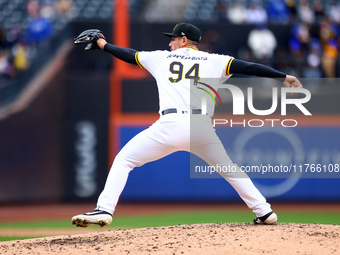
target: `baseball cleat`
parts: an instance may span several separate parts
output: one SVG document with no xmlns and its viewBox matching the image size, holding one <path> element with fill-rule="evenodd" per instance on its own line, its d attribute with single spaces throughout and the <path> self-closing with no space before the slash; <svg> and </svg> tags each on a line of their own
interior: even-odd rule
<svg viewBox="0 0 340 255">
<path fill-rule="evenodd" d="M 86 227 L 93 224 L 98 225 L 102 227 L 107 226 L 112 223 L 112 214 L 108 213 L 108 212 L 96 209 L 90 212 L 78 215 L 72 217 L 72 224 L 77 226 L 78 227 Z"/>
<path fill-rule="evenodd" d="M 273 211 L 261 217 L 256 217 L 253 221 L 254 224 L 265 224 L 269 225 L 277 223 L 277 216 Z"/>
</svg>

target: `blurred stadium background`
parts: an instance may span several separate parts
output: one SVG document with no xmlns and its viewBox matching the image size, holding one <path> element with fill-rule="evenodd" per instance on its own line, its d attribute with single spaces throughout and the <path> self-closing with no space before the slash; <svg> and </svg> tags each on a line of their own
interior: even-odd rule
<svg viewBox="0 0 340 255">
<path fill-rule="evenodd" d="M 200 27 L 203 33 L 201 50 L 231 55 L 237 58 L 263 63 L 303 79 L 306 88 L 312 92 L 312 99 L 307 105 L 313 116 L 300 126 L 273 137 L 273 133 L 262 133 L 260 138 L 247 141 L 249 156 L 265 162 L 268 150 L 284 155 L 290 155 L 295 146 L 286 142 L 299 137 L 299 149 L 303 156 L 300 163 L 314 163 L 327 165 L 340 163 L 340 91 L 339 87 L 340 65 L 339 45 L 340 5 L 337 1 L 315 0 L 287 1 L 279 0 L 125 0 L 0 0 L 0 204 L 84 202 L 95 202 L 103 187 L 110 164 L 117 150 L 137 133 L 146 128 L 157 118 L 158 105 L 157 90 L 153 78 L 139 69 L 124 65 L 103 51 L 84 52 L 83 47 L 73 45 L 73 38 L 85 29 L 100 28 L 110 42 L 140 50 L 168 50 L 168 40 L 161 32 L 170 31 L 177 22 L 190 22 Z M 240 202 L 236 192 L 221 179 L 190 179 L 188 153 L 179 152 L 134 170 L 121 197 L 122 202 Z M 254 181 L 271 202 L 340 202 L 339 178 L 291 178 L 287 179 L 258 179 Z M 227 148 L 232 158 L 236 150 L 233 145 L 248 129 L 237 128 L 223 130 L 223 134 L 230 137 Z M 259 105 L 272 102 L 265 80 L 258 87 Z M 287 164 L 292 163 L 289 157 L 283 161 L 276 160 L 274 155 L 274 162 Z M 226 102 L 224 106 L 232 106 Z"/>
</svg>

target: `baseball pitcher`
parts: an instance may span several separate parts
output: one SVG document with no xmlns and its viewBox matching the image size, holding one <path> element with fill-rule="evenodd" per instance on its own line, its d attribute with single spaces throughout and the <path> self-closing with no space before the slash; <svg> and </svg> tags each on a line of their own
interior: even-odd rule
<svg viewBox="0 0 340 255">
<path fill-rule="evenodd" d="M 211 117 L 213 116 L 214 106 L 213 102 L 209 102 L 206 113 L 202 112 L 200 100 L 192 100 L 202 96 L 202 90 L 192 90 L 191 87 L 197 85 L 201 78 L 213 78 L 222 82 L 226 81 L 232 74 L 239 74 L 281 79 L 285 87 L 303 87 L 297 78 L 263 65 L 244 61 L 225 55 L 212 54 L 198 50 L 202 34 L 200 29 L 189 23 L 179 23 L 174 28 L 172 32 L 163 34 L 171 38 L 169 45 L 171 51 L 141 51 L 120 47 L 107 43 L 102 32 L 96 29 L 86 30 L 75 39 L 75 44 L 86 44 L 85 50 L 102 49 L 125 62 L 139 66 L 147 70 L 156 80 L 159 93 L 159 118 L 154 124 L 131 139 L 116 156 L 107 178 L 105 186 L 98 199 L 96 209 L 90 212 L 74 216 L 71 220 L 73 224 L 79 227 L 86 227 L 92 224 L 107 226 L 112 222 L 112 216 L 120 196 L 123 190 L 131 170 L 146 163 L 160 159 L 176 151 L 187 151 L 196 155 L 212 166 L 233 166 L 237 168 L 227 154 L 213 127 Z M 253 224 L 273 224 L 277 222 L 277 216 L 272 210 L 270 205 L 245 173 L 240 172 L 236 175 L 231 173 L 220 173 L 225 180 L 231 184 L 245 203 L 256 215 Z"/>
</svg>

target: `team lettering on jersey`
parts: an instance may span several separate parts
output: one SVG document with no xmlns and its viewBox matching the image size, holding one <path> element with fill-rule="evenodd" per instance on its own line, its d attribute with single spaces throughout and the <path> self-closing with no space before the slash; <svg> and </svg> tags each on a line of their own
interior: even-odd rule
<svg viewBox="0 0 340 255">
<path fill-rule="evenodd" d="M 208 60 L 208 58 L 206 57 L 200 57 L 192 56 L 188 56 L 177 54 L 170 54 L 166 57 L 169 58 L 173 58 L 187 60 Z"/>
</svg>

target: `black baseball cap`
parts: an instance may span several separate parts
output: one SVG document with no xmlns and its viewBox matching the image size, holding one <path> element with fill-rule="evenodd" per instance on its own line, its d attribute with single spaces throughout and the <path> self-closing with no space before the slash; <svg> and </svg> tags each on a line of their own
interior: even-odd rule
<svg viewBox="0 0 340 255">
<path fill-rule="evenodd" d="M 172 33 L 162 33 L 165 35 L 169 37 L 179 36 L 180 37 L 186 36 L 187 38 L 191 40 L 199 43 L 201 39 L 201 33 L 200 29 L 193 25 L 189 23 L 178 23 L 174 28 Z"/>
</svg>

